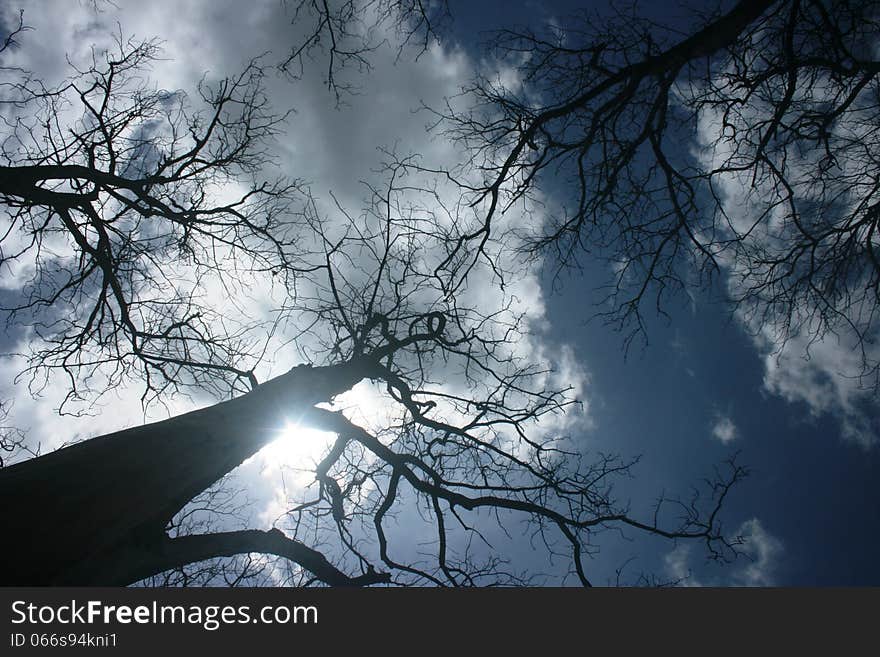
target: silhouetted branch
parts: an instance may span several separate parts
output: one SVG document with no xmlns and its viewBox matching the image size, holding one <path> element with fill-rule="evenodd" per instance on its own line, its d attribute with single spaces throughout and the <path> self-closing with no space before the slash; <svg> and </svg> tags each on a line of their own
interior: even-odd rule
<svg viewBox="0 0 880 657">
<path fill-rule="evenodd" d="M 879 64 L 873 42 L 878 26 L 878 5 L 861 0 L 742 0 L 723 15 L 698 16 L 698 25 L 685 36 L 624 10 L 574 16 L 562 28 L 501 31 L 493 41 L 497 56 L 518 66 L 518 86 L 480 79 L 465 95 L 472 105 L 452 104 L 436 113 L 442 130 L 471 152 L 463 167 L 447 174 L 457 181 L 478 217 L 458 236 L 437 273 L 450 293 L 462 286 L 476 260 L 493 258 L 485 251 L 489 238 L 513 229 L 522 235 L 526 255 L 552 254 L 557 267 L 580 267 L 584 255 L 607 260 L 613 272 L 597 313 L 628 333 L 627 341 L 643 331 L 642 310 L 650 305 L 662 314 L 670 297 L 693 285 L 709 285 L 719 270 L 729 273 L 729 294 L 753 327 L 774 326 L 780 342 L 804 332 L 814 341 L 833 331 L 853 332 L 862 348 L 864 375 L 877 375 L 877 355 L 871 352 L 880 290 L 876 165 L 879 149 L 876 129 Z M 545 191 L 566 199 L 543 227 L 502 225 L 504 213 L 515 205 L 537 208 Z"/>
<path fill-rule="evenodd" d="M 398 57 L 407 49 L 412 47 L 416 59 L 438 40 L 438 32 L 449 16 L 447 0 L 436 2 L 424 0 L 284 0 L 291 13 L 291 22 L 298 30 L 306 26 L 305 35 L 300 38 L 278 67 L 293 78 L 299 78 L 303 75 L 306 59 L 316 59 L 316 51 L 326 58 L 325 83 L 335 96 L 337 104 L 341 102 L 344 95 L 357 89 L 344 74 L 353 70 L 361 73 L 371 68 L 370 55 L 385 43 L 384 35 L 391 30 L 397 38 Z"/>
</svg>

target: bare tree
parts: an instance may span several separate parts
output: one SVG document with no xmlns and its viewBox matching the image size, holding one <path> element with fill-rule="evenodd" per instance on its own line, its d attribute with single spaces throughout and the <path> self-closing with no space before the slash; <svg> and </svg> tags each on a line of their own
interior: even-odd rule
<svg viewBox="0 0 880 657">
<path fill-rule="evenodd" d="M 878 25 L 878 3 L 859 0 L 742 0 L 724 12 L 696 13 L 690 33 L 642 18 L 636 7 L 574 15 L 557 27 L 501 31 L 492 42 L 497 56 L 519 68 L 518 84 L 505 86 L 495 79 L 478 80 L 466 95 L 476 103 L 454 104 L 436 114 L 446 133 L 468 147 L 473 157 L 457 172 L 476 214 L 470 230 L 461 235 L 438 273 L 454 291 L 491 236 L 510 227 L 527 233 L 527 253 L 553 255 L 560 267 L 579 267 L 584 256 L 608 258 L 615 273 L 599 313 L 634 335 L 643 330 L 642 315 L 646 303 L 662 311 L 669 296 L 700 281 L 708 284 L 720 270 L 730 273 L 729 294 L 755 326 L 776 324 L 783 340 L 802 331 L 816 339 L 836 330 L 854 331 L 863 349 L 864 376 L 879 372 L 868 348 L 877 335 L 875 317 L 880 299 L 880 261 L 878 257 L 878 63 L 875 42 Z M 518 204 L 534 205 L 545 188 L 568 198 L 549 225 L 536 230 L 502 226 L 504 211 Z M 476 170 L 483 175 L 479 183 L 468 177 Z"/>
<path fill-rule="evenodd" d="M 305 26 L 304 33 L 279 64 L 279 68 L 293 78 L 302 77 L 307 60 L 319 57 L 326 62 L 325 82 L 340 103 L 344 95 L 357 90 L 347 76 L 352 70 L 362 73 L 370 68 L 370 54 L 386 43 L 386 39 L 379 36 L 391 29 L 396 35 L 399 55 L 409 48 L 414 49 L 416 59 L 439 39 L 439 34 L 450 17 L 447 0 L 428 2 L 421 0 L 290 0 L 285 3 L 291 15 L 291 23 L 298 28 Z"/>
<path fill-rule="evenodd" d="M 13 462 L 27 458 L 38 456 L 40 452 L 39 445 L 35 446 L 30 445 L 24 432 L 19 428 L 12 426 L 7 426 L 5 424 L 0 427 L 0 469 Z M 9 414 L 10 401 L 0 402 L 0 422 L 5 422 Z"/>
<path fill-rule="evenodd" d="M 169 419 L 100 436 L 0 470 L 0 495 L 4 501 L 3 584 L 115 584 L 258 579 L 272 572 L 266 561 L 240 556 L 236 574 L 214 562 L 203 574 L 195 564 L 236 555 L 275 555 L 289 565 L 283 581 L 327 585 L 411 584 L 468 585 L 530 581 L 495 555 L 470 549 L 489 517 L 504 527 L 521 517 L 551 554 L 565 548 L 577 581 L 590 584 L 584 558 L 595 550 L 594 536 L 610 528 L 703 542 L 714 559 L 732 558 L 740 539 L 725 534 L 719 513 L 727 493 L 746 473 L 732 461 L 709 480 L 701 498 L 660 500 L 644 520 L 613 498 L 613 481 L 634 464 L 608 455 L 589 461 L 560 431 L 543 432 L 540 425 L 576 403 L 566 386 L 555 384 L 546 366 L 517 350 L 529 328 L 508 295 L 492 299 L 449 293 L 435 273 L 456 230 L 455 208 L 446 209 L 434 183 L 425 181 L 414 158 L 391 158 L 382 186 L 370 187 L 371 203 L 356 217 L 339 205 L 331 221 L 301 187 L 289 181 L 259 182 L 271 159 L 264 142 L 280 125 L 261 92 L 262 64 L 255 60 L 238 76 L 199 87 L 205 110 L 193 109 L 182 92 L 157 90 L 146 77 L 156 44 L 118 40 L 116 51 L 52 90 L 17 70 L 3 88 L 3 102 L 17 110 L 6 123 L 0 197 L 7 218 L 2 264 L 17 269 L 25 301 L 8 309 L 10 320 L 32 326 L 35 337 L 29 373 L 61 371 L 70 379 L 69 404 L 124 379 L 140 378 L 145 400 L 166 398 L 171 389 L 198 389 L 227 400 Z M 314 470 L 314 481 L 269 532 L 215 523 L 198 513 L 199 496 L 214 509 L 241 510 L 211 487 L 272 440 L 285 416 L 336 435 Z M 229 289 L 221 304 L 253 285 L 277 291 L 283 299 L 268 324 L 257 319 L 232 328 L 204 290 L 214 282 Z M 375 426 L 354 421 L 331 402 L 360 382 L 373 382 L 385 396 L 388 417 Z M 275 328 L 297 326 L 291 346 L 309 362 L 259 384 L 255 372 Z M 432 531 L 430 555 L 414 555 L 390 526 L 395 512 L 417 508 Z"/>
<path fill-rule="evenodd" d="M 134 584 L 146 587 L 253 586 L 273 585 L 277 582 L 272 577 L 273 570 L 278 567 L 268 555 L 247 553 L 228 557 L 213 558 L 191 563 L 182 563 L 171 569 L 150 576 Z M 252 502 L 241 487 L 228 481 L 226 476 L 192 499 L 167 525 L 166 533 L 171 539 L 196 534 L 208 534 L 233 528 L 246 529 Z"/>
<path fill-rule="evenodd" d="M 61 370 L 69 376 L 71 400 L 93 392 L 81 389 L 100 368 L 105 377 L 101 385 L 112 387 L 133 376 L 145 379 L 145 396 L 188 385 L 220 391 L 243 391 L 255 384 L 250 364 L 259 358 L 259 349 L 239 327 L 228 326 L 225 316 L 198 302 L 200 280 L 219 273 L 233 303 L 238 275 L 270 272 L 286 278 L 292 270 L 294 215 L 289 211 L 298 183 L 289 180 L 259 181 L 254 178 L 268 162 L 264 145 L 284 119 L 269 112 L 262 88 L 263 68 L 254 60 L 238 77 L 203 83 L 198 90 L 203 109 L 193 109 L 185 93 L 155 89 L 144 75 L 146 66 L 158 53 L 156 41 L 124 42 L 102 62 L 96 53 L 89 70 L 76 71 L 73 78 L 52 90 L 16 70 L 3 86 L 3 103 L 17 109 L 7 117 L 0 170 L 0 198 L 9 215 L 3 238 L 2 265 L 24 279 L 18 304 L 7 308 L 7 322 L 27 325 L 39 339 L 30 357 L 32 384 L 39 386 L 48 370 Z"/>
</svg>

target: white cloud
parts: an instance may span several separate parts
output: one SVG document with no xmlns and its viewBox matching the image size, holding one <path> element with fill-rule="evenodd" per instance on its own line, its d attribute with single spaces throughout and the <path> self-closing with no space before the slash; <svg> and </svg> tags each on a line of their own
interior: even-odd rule
<svg viewBox="0 0 880 657">
<path fill-rule="evenodd" d="M 733 573 L 731 579 L 733 584 L 740 586 L 772 586 L 776 584 L 776 572 L 784 550 L 782 542 L 767 531 L 756 517 L 743 523 L 737 531 L 737 535 L 741 536 L 745 542 L 741 549 L 750 560 L 748 564 Z"/>
<path fill-rule="evenodd" d="M 681 544 L 676 546 L 673 550 L 666 554 L 664 558 L 664 565 L 666 573 L 670 580 L 678 583 L 678 585 L 686 587 L 699 587 L 704 585 L 693 575 L 689 562 L 691 557 L 692 546 L 687 544 Z"/>
<path fill-rule="evenodd" d="M 844 299 L 839 308 L 817 307 L 806 297 L 791 308 L 775 308 L 754 292 L 779 274 L 766 271 L 761 263 L 786 257 L 786 231 L 793 231 L 790 220 L 785 218 L 787 205 L 773 202 L 779 190 L 772 188 L 772 180 L 762 185 L 749 171 L 728 171 L 713 177 L 713 191 L 720 200 L 729 236 L 741 236 L 743 250 L 740 254 L 733 248 L 718 255 L 727 275 L 727 286 L 733 298 L 746 297 L 750 301 L 737 309 L 736 316 L 753 341 L 764 362 L 764 389 L 789 401 L 805 403 L 813 416 L 829 414 L 837 419 L 843 438 L 868 449 L 880 443 L 880 411 L 872 380 L 864 380 L 862 375 L 880 361 L 880 342 L 874 320 L 876 314 L 867 285 L 865 296 Z M 709 169 L 723 166 L 738 146 L 724 137 L 724 119 L 720 112 L 704 110 L 699 117 L 698 130 L 699 147 L 692 152 Z M 787 177 L 797 201 L 809 209 L 818 186 L 814 184 L 820 152 L 789 150 L 785 165 Z M 841 205 L 855 204 L 866 185 L 874 186 L 854 173 L 833 189 Z M 866 129 L 856 120 L 835 122 L 834 130 L 858 142 L 858 136 L 850 132 Z M 856 170 L 851 152 L 841 152 L 841 167 Z M 756 106 L 742 109 L 746 116 L 760 116 L 769 108 Z M 744 252 L 763 254 L 759 260 L 749 255 L 741 257 Z M 825 320 L 837 323 L 830 327 Z"/>
<path fill-rule="evenodd" d="M 702 574 L 699 578 L 695 575 L 692 560 L 694 551 L 692 545 L 683 543 L 678 545 L 664 556 L 664 570 L 667 577 L 683 586 L 743 586 L 752 587 L 777 585 L 776 575 L 784 550 L 782 542 L 766 530 L 757 517 L 743 522 L 730 538 L 733 541 L 739 539 L 743 542 L 738 547 L 740 555 L 735 563 L 726 565 L 711 573 Z"/>
<path fill-rule="evenodd" d="M 456 95 L 471 76 L 473 63 L 460 51 L 433 46 L 416 62 L 400 57 L 391 46 L 371 53 L 373 69 L 339 111 L 332 109 L 335 100 L 324 84 L 323 62 L 317 62 L 295 83 L 270 73 L 265 83 L 275 111 L 295 110 L 275 144 L 281 169 L 308 181 L 321 213 L 335 221 L 342 219 L 329 193 L 356 216 L 362 206 L 365 189 L 361 181 L 378 179 L 375 171 L 384 157 L 376 147 L 397 145 L 400 154 L 418 152 L 432 166 L 454 166 L 459 156 L 450 142 L 425 133 L 426 117 L 412 111 L 420 105 L 441 106 L 444 97 Z M 95 49 L 108 47 L 119 23 L 123 34 L 146 38 L 156 35 L 163 40 L 164 58 L 155 65 L 152 77 L 160 87 L 193 92 L 205 71 L 212 80 L 237 72 L 253 55 L 268 51 L 268 61 L 275 61 L 285 54 L 296 37 L 281 3 L 268 1 L 246 8 L 236 0 L 120 2 L 118 10 L 108 4 L 96 15 L 87 3 L 58 2 L 24 3 L 25 21 L 35 29 L 21 36 L 22 45 L 4 64 L 26 68 L 47 81 L 57 82 L 70 73 L 65 60 L 81 61 Z M 26 427 L 32 440 L 52 449 L 74 437 L 80 439 L 143 422 L 138 386 L 118 387 L 112 393 L 113 412 L 80 418 L 59 417 L 54 412 L 68 388 L 62 377 L 52 378 L 40 399 L 33 400 L 24 385 L 10 385 L 22 362 L 7 360 L 0 364 L 0 397 L 14 398 L 15 426 Z M 587 374 L 568 347 L 546 344 L 543 338 L 547 323 L 538 272 L 538 262 L 520 272 L 508 285 L 506 298 L 498 298 L 490 272 L 477 272 L 461 299 L 483 308 L 488 302 L 510 303 L 510 313 L 523 313 L 530 333 L 509 347 L 515 355 L 544 369 L 556 369 L 542 380 L 548 385 L 566 384 L 580 395 L 586 391 Z M 274 362 L 266 362 L 259 373 L 261 380 L 278 373 L 301 359 L 304 346 L 292 347 L 288 340 L 298 327 L 292 322 L 278 331 L 271 344 L 278 347 Z M 267 318 L 277 296 L 261 290 L 236 299 L 239 313 L 243 318 Z M 542 424 L 540 432 L 568 430 L 576 420 L 589 425 L 588 404 L 579 410 Z M 377 404 L 378 391 L 361 387 L 340 401 L 365 400 Z M 210 285 L 210 299 L 233 312 L 220 285 Z M 170 415 L 193 408 L 193 401 L 181 397 L 170 400 Z M 274 490 L 267 490 L 254 496 L 271 499 L 267 509 L 278 510 Z M 266 480 L 276 487 L 278 478 L 249 476 L 249 481 Z M 448 207 L 455 207 L 456 199 L 445 197 Z M 538 223 L 542 217 L 534 213 L 529 220 Z"/>
<path fill-rule="evenodd" d="M 730 417 L 723 415 L 719 415 L 714 423 L 712 427 L 712 434 L 714 438 L 718 440 L 723 444 L 727 445 L 737 439 L 738 435 L 738 429 Z"/>
<path fill-rule="evenodd" d="M 835 339 L 830 336 L 812 343 L 801 337 L 789 341 L 780 348 L 774 349 L 770 340 L 764 340 L 765 389 L 791 402 L 804 402 L 814 418 L 827 413 L 837 418 L 844 438 L 868 449 L 880 443 L 880 411 L 871 390 L 866 388 L 854 373 L 860 371 L 861 359 L 858 345 L 854 344 L 851 335 L 849 341 Z"/>
</svg>

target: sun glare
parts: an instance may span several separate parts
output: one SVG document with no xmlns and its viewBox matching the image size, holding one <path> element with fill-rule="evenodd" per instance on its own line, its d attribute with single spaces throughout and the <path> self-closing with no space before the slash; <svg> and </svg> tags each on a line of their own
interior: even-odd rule
<svg viewBox="0 0 880 657">
<path fill-rule="evenodd" d="M 293 482 L 298 486 L 308 486 L 314 482 L 314 466 L 326 455 L 336 438 L 336 434 L 311 428 L 300 424 L 293 420 L 288 420 L 278 429 L 276 439 L 260 451 L 255 457 L 259 459 L 264 476 L 273 477 L 283 471 L 285 486 Z M 374 385 L 362 381 L 352 389 L 339 396 L 329 410 L 345 410 L 346 415 L 354 422 L 369 429 L 375 426 L 387 426 L 393 407 L 383 398 Z"/>
<path fill-rule="evenodd" d="M 288 422 L 280 429 L 278 438 L 264 449 L 263 457 L 265 462 L 274 466 L 285 466 L 298 470 L 308 470 L 318 463 L 327 451 L 335 438 L 335 434 L 305 427 L 293 422 Z"/>
</svg>

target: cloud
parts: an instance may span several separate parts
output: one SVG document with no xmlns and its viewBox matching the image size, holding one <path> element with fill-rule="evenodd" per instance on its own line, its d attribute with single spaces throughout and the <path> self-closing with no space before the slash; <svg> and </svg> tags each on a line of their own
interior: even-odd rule
<svg viewBox="0 0 880 657">
<path fill-rule="evenodd" d="M 861 369 L 861 359 L 859 349 L 852 336 L 848 340 L 840 340 L 830 337 L 811 343 L 802 336 L 787 342 L 780 348 L 774 349 L 772 340 L 763 341 L 765 373 L 763 383 L 765 389 L 791 402 L 804 402 L 813 417 L 829 414 L 838 420 L 843 438 L 866 449 L 874 447 L 880 442 L 880 410 L 871 389 L 864 386 L 859 376 L 853 374 Z"/>
<path fill-rule="evenodd" d="M 689 563 L 693 546 L 685 544 L 680 544 L 664 556 L 664 562 L 665 572 L 671 581 L 676 582 L 681 586 L 690 587 L 700 587 L 704 585 L 698 579 L 694 577 Z"/>
<path fill-rule="evenodd" d="M 741 549 L 750 560 L 749 564 L 735 571 L 731 578 L 732 583 L 739 586 L 774 586 L 776 582 L 775 576 L 784 550 L 781 541 L 767 532 L 756 517 L 743 523 L 737 531 L 737 535 L 741 536 L 745 542 Z"/>
<path fill-rule="evenodd" d="M 783 286 L 794 283 L 778 279 L 779 272 L 766 269 L 777 258 L 790 260 L 788 238 L 795 230 L 792 219 L 786 216 L 788 205 L 777 202 L 779 190 L 771 178 L 753 178 L 751 169 L 741 172 L 734 167 L 712 177 L 713 192 L 720 203 L 728 237 L 739 237 L 739 247 L 723 251 L 717 256 L 726 273 L 726 285 L 731 297 L 748 300 L 734 312 L 764 362 L 763 389 L 788 401 L 804 403 L 814 417 L 829 414 L 838 421 L 842 438 L 867 449 L 880 444 L 880 406 L 876 397 L 877 367 L 880 362 L 880 342 L 876 325 L 876 300 L 867 281 L 864 286 L 851 281 L 852 294 L 830 302 L 821 294 L 797 293 Z M 789 150 L 785 165 L 787 180 L 805 221 L 832 226 L 835 212 L 845 212 L 855 206 L 867 183 L 873 188 L 873 183 L 855 174 L 871 157 L 858 150 L 855 158 L 863 157 L 865 161 L 853 162 L 853 152 L 842 149 L 840 166 L 855 173 L 841 180 L 816 184 L 818 152 Z M 725 119 L 721 112 L 704 109 L 698 119 L 698 147 L 692 151 L 708 171 L 725 165 L 741 146 L 724 137 Z M 834 128 L 838 137 L 848 136 L 858 143 L 859 120 L 836 121 Z M 756 105 L 742 110 L 746 120 L 756 120 L 770 109 Z M 838 207 L 823 208 L 823 198 L 814 198 L 819 188 L 838 199 Z M 802 262 L 792 262 L 791 278 L 797 279 Z M 820 208 L 818 216 L 809 216 L 812 207 Z M 765 287 L 770 280 L 778 288 Z"/>
<path fill-rule="evenodd" d="M 738 539 L 743 543 L 739 546 L 740 558 L 733 564 L 724 566 L 716 572 L 702 572 L 697 576 L 691 563 L 693 555 L 693 546 L 689 544 L 680 544 L 665 555 L 663 560 L 665 576 L 683 586 L 697 587 L 702 586 L 739 586 L 748 587 L 773 586 L 777 584 L 776 576 L 784 550 L 782 542 L 766 530 L 758 518 L 752 518 L 742 523 L 730 538 L 733 542 Z"/>
<path fill-rule="evenodd" d="M 738 435 L 738 429 L 730 417 L 723 415 L 719 415 L 714 423 L 712 427 L 712 434 L 714 438 L 718 440 L 723 444 L 727 445 L 737 439 Z"/>
<path fill-rule="evenodd" d="M 274 145 L 280 169 L 307 182 L 319 213 L 337 226 L 346 221 L 333 198 L 356 217 L 364 203 L 365 181 L 375 182 L 382 177 L 376 172 L 385 156 L 377 146 L 397 147 L 402 155 L 415 151 L 431 166 L 454 166 L 460 155 L 448 140 L 434 138 L 424 130 L 428 118 L 414 111 L 419 105 L 442 106 L 443 97 L 456 95 L 471 77 L 474 64 L 461 51 L 434 45 L 416 61 L 397 57 L 397 51 L 388 45 L 370 54 L 373 70 L 361 80 L 358 93 L 345 98 L 346 104 L 335 111 L 333 94 L 325 87 L 324 62 L 306 62 L 308 69 L 297 83 L 270 73 L 265 80 L 274 111 L 294 110 Z M 162 88 L 187 91 L 194 98 L 197 83 L 206 72 L 210 80 L 237 73 L 252 56 L 268 51 L 267 61 L 277 61 L 287 52 L 297 36 L 281 3 L 261 3 L 244 11 L 237 0 L 121 2 L 118 9 L 108 4 L 96 15 L 87 2 L 24 3 L 25 21 L 35 29 L 21 37 L 22 44 L 3 64 L 21 67 L 54 84 L 70 73 L 66 58 L 79 63 L 112 44 L 113 34 L 161 37 L 164 54 L 150 77 Z M 9 358 L 0 364 L 0 398 L 14 398 L 15 425 L 27 428 L 31 440 L 50 450 L 72 439 L 82 439 L 143 422 L 138 385 L 116 387 L 106 401 L 113 410 L 112 414 L 97 406 L 94 416 L 61 418 L 54 412 L 69 390 L 63 377 L 52 377 L 39 399 L 33 399 L 24 385 L 10 385 L 23 362 Z M 509 305 L 509 313 L 523 315 L 529 333 L 509 347 L 514 355 L 548 372 L 538 383 L 570 385 L 576 395 L 586 394 L 587 374 L 568 346 L 548 343 L 543 293 L 538 274 L 540 262 L 534 262 L 511 281 L 503 298 L 498 295 L 490 273 L 476 272 L 461 301 L 484 309 L 490 301 Z M 278 296 L 254 286 L 233 303 L 216 280 L 205 287 L 206 299 L 227 312 L 248 319 L 268 319 Z M 250 494 L 261 501 L 254 518 L 277 517 L 280 472 L 257 467 L 255 462 L 243 467 L 240 476 L 258 489 Z M 262 381 L 301 360 L 309 344 L 289 344 L 299 327 L 292 321 L 278 329 L 267 352 L 277 356 L 257 373 Z M 570 430 L 575 420 L 589 425 L 588 404 L 534 428 L 540 433 Z M 180 396 L 171 399 L 168 409 L 153 408 L 149 420 L 189 410 L 200 403 Z M 381 403 L 381 394 L 365 384 L 341 399 L 340 403 L 368 400 L 371 410 Z M 439 363 L 435 378 L 455 385 L 452 367 L 448 378 Z M 457 200 L 442 190 L 438 192 L 447 208 L 455 208 Z M 262 457 L 278 459 L 277 450 L 268 449 Z M 24 352 L 32 336 L 25 337 L 17 349 Z M 529 221 L 542 221 L 536 212 Z"/>
</svg>

